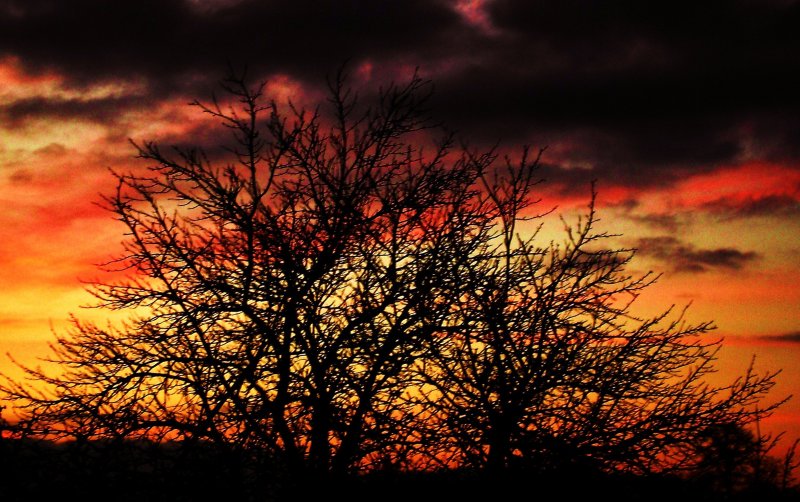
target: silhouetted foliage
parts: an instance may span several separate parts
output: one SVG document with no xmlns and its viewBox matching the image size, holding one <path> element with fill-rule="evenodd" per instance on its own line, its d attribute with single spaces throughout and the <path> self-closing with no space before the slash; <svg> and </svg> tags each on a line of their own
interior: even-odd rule
<svg viewBox="0 0 800 502">
<path fill-rule="evenodd" d="M 135 143 L 140 158 L 150 163 L 146 173 L 114 173 L 118 188 L 103 203 L 126 228 L 125 251 L 106 268 L 127 272 L 127 280 L 95 283 L 91 288 L 101 308 L 132 311 L 126 324 L 104 327 L 75 320 L 73 330 L 58 335 L 52 359 L 64 370 L 56 374 L 26 367 L 31 383 L 8 381 L 2 391 L 16 406 L 18 436 L 96 443 L 176 445 L 195 453 L 200 446 L 228 459 L 225 465 L 244 480 L 262 470 L 280 479 L 343 477 L 348 474 L 459 468 L 469 473 L 523 472 L 545 477 L 554 473 L 662 473 L 687 467 L 716 444 L 708 436 L 715 424 L 730 424 L 739 431 L 778 405 L 757 405 L 772 386 L 775 374 L 747 373 L 726 387 L 706 384 L 720 342 L 703 338 L 711 323 L 687 324 L 681 312 L 640 319 L 631 304 L 657 277 L 627 272 L 635 250 L 612 247 L 610 235 L 598 230 L 593 193 L 584 219 L 566 226 L 565 241 L 543 243 L 535 230 L 539 155 L 526 150 L 515 160 L 457 145 L 450 135 L 428 144 L 433 128 L 424 109 L 431 85 L 418 77 L 382 90 L 372 105 L 362 104 L 341 73 L 330 82 L 329 114 L 269 100 L 239 76 L 224 81 L 225 99 L 193 104 L 219 121 L 231 135 L 229 163 L 212 158 L 201 149 L 162 149 L 155 142 Z"/>
<path fill-rule="evenodd" d="M 745 496 L 777 496 L 792 487 L 792 473 L 797 467 L 795 456 L 797 441 L 790 446 L 782 458 L 769 454 L 777 446 L 779 438 L 760 434 L 760 428 L 756 426 L 756 433 L 736 423 L 723 423 L 709 425 L 700 436 L 701 440 L 697 447 L 696 463 L 691 471 L 694 478 L 710 487 L 712 491 L 726 497 Z"/>
</svg>

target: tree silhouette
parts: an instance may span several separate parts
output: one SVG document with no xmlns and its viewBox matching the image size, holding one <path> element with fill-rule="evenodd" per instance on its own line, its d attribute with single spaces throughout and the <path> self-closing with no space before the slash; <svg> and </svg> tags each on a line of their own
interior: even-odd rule
<svg viewBox="0 0 800 502">
<path fill-rule="evenodd" d="M 782 457 L 770 455 L 771 451 L 777 446 L 782 436 L 762 435 L 758 422 L 754 430 L 744 428 L 740 424 L 720 422 L 708 426 L 700 436 L 701 441 L 696 445 L 696 462 L 692 469 L 696 479 L 710 486 L 715 492 L 727 497 L 746 495 L 774 496 L 790 488 L 792 483 L 792 472 L 797 468 L 796 451 L 799 439 L 793 442 Z"/>
<path fill-rule="evenodd" d="M 685 311 L 671 316 L 672 308 L 653 318 L 639 318 L 630 309 L 638 294 L 657 279 L 649 273 L 633 277 L 626 271 L 634 251 L 606 246 L 610 235 L 595 230 L 597 220 L 593 197 L 586 215 L 574 225 L 566 224 L 564 242 L 539 246 L 536 234 L 524 238 L 515 231 L 526 203 L 529 180 L 520 175 L 521 171 L 509 168 L 505 175 L 482 179 L 484 191 L 496 206 L 500 224 L 481 241 L 456 273 L 462 285 L 448 305 L 459 327 L 433 344 L 422 373 L 424 382 L 420 402 L 429 412 L 428 424 L 439 442 L 454 442 L 458 464 L 500 471 L 515 466 L 544 471 L 576 463 L 589 463 L 595 468 L 646 473 L 684 466 L 694 458 L 698 433 L 710 425 L 730 420 L 740 428 L 760 416 L 754 407 L 772 385 L 772 376 L 759 376 L 750 369 L 730 386 L 710 387 L 704 379 L 713 369 L 719 342 L 700 337 L 712 328 L 711 323 L 689 324 L 684 321 Z"/>
<path fill-rule="evenodd" d="M 535 213 L 538 155 L 525 150 L 517 161 L 458 145 L 447 135 L 433 144 L 424 139 L 435 130 L 425 111 L 431 84 L 418 77 L 382 90 L 370 105 L 357 98 L 341 72 L 329 82 L 328 114 L 270 100 L 239 75 L 224 81 L 225 98 L 193 103 L 220 123 L 231 136 L 226 163 L 198 148 L 162 150 L 155 142 L 133 143 L 148 172 L 114 173 L 118 187 L 103 203 L 127 229 L 124 252 L 105 267 L 127 273 L 127 279 L 92 284 L 100 308 L 132 312 L 126 324 L 104 327 L 75 320 L 72 330 L 57 335 L 51 359 L 64 370 L 56 374 L 25 367 L 31 382 L 7 381 L 2 390 L 19 414 L 18 430 L 41 437 L 200 443 L 271 459 L 294 475 L 320 477 L 388 467 L 465 466 L 493 470 L 532 466 L 544 469 L 586 461 L 599 468 L 646 472 L 681 466 L 710 424 L 722 422 L 745 426 L 777 405 L 753 407 L 773 385 L 774 375 L 749 372 L 727 387 L 704 384 L 720 342 L 701 339 L 711 324 L 685 324 L 682 315 L 636 318 L 630 304 L 656 277 L 626 273 L 634 250 L 610 248 L 607 234 L 597 231 L 593 196 L 586 218 L 567 228 L 565 243 L 538 244 L 539 236 L 519 229 L 543 215 Z"/>
</svg>

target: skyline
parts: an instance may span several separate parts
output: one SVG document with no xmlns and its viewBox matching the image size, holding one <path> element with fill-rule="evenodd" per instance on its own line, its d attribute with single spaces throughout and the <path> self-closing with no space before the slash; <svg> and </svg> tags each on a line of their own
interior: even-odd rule
<svg viewBox="0 0 800 502">
<path fill-rule="evenodd" d="M 513 153 L 523 144 L 546 148 L 541 169 L 543 206 L 569 213 L 589 200 L 591 180 L 598 179 L 598 204 L 604 229 L 622 234 L 619 244 L 639 249 L 638 267 L 665 273 L 641 302 L 646 310 L 691 303 L 690 320 L 713 320 L 739 355 L 724 364 L 740 367 L 747 351 L 761 354 L 756 368 L 785 369 L 780 389 L 797 394 L 796 364 L 800 338 L 800 238 L 800 98 L 796 95 L 800 42 L 793 29 L 800 17 L 800 4 L 789 1 L 739 2 L 616 2 L 600 4 L 577 1 L 552 4 L 508 0 L 444 2 L 344 2 L 168 1 L 122 2 L 110 12 L 97 0 L 83 0 L 66 5 L 40 0 L 0 2 L 0 198 L 1 350 L 27 362 L 51 340 L 50 326 L 63 331 L 70 313 L 95 320 L 107 314 L 79 308 L 90 299 L 80 283 L 98 276 L 96 264 L 111 257 L 122 239 L 121 227 L 95 203 L 114 186 L 108 171 L 143 168 L 128 140 L 214 145 L 206 117 L 186 103 L 208 98 L 230 64 L 249 67 L 253 80 L 267 79 L 269 94 L 313 106 L 324 94 L 320 84 L 346 60 L 356 87 L 367 89 L 408 78 L 415 68 L 435 84 L 430 113 L 471 145 Z M 797 398 L 783 408 L 794 430 L 800 430 Z"/>
</svg>

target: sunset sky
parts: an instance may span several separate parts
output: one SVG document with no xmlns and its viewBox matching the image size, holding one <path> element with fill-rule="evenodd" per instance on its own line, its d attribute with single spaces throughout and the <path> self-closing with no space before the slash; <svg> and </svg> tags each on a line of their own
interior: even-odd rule
<svg viewBox="0 0 800 502">
<path fill-rule="evenodd" d="M 209 97 L 229 65 L 248 65 L 254 80 L 266 79 L 272 96 L 313 105 L 324 97 L 324 79 L 348 60 L 354 86 L 373 87 L 409 77 L 415 68 L 435 84 L 431 113 L 471 145 L 513 152 L 525 144 L 546 148 L 541 169 L 543 203 L 567 214 L 588 201 L 591 180 L 596 179 L 602 228 L 622 234 L 619 244 L 639 248 L 636 269 L 663 271 L 664 276 L 641 300 L 645 312 L 691 302 L 690 320 L 714 320 L 726 342 L 719 366 L 727 379 L 744 370 L 754 353 L 758 370 L 785 369 L 772 396 L 798 395 L 769 422 L 769 428 L 800 437 L 800 77 L 800 2 L 789 0 L 673 1 L 391 0 L 119 0 L 0 0 L 0 352 L 29 363 L 44 352 L 54 330 L 63 330 L 71 313 L 86 319 L 102 319 L 107 313 L 80 307 L 91 301 L 82 284 L 100 275 L 95 265 L 119 251 L 123 228 L 95 203 L 114 186 L 109 170 L 141 169 L 128 140 L 216 144 L 207 119 L 187 102 Z M 15 374 L 8 357 L 2 356 L 0 370 Z"/>
</svg>

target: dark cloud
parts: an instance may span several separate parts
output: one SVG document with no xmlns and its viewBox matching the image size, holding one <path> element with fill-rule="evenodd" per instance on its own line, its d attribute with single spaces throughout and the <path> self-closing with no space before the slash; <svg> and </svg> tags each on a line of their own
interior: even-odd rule
<svg viewBox="0 0 800 502">
<path fill-rule="evenodd" d="M 573 150 L 600 176 L 628 186 L 668 185 L 690 174 L 745 160 L 749 156 L 796 159 L 800 121 L 800 80 L 793 68 L 800 66 L 800 37 L 796 36 L 800 7 L 797 3 L 755 2 L 578 1 L 552 2 L 509 0 L 496 0 L 488 4 L 490 17 L 499 33 L 462 71 L 449 73 L 440 84 L 439 107 L 471 137 L 579 145 Z M 573 172 L 563 172 L 565 181 L 572 178 Z"/>
<path fill-rule="evenodd" d="M 318 79 L 347 59 L 378 58 L 385 59 L 447 46 L 448 32 L 461 24 L 461 17 L 441 1 L 413 0 L 375 2 L 368 0 L 312 0 L 268 1 L 249 0 L 220 5 L 215 9 L 201 9 L 184 0 L 141 0 L 110 3 L 102 0 L 75 0 L 68 2 L 45 0 L 6 0 L 0 12 L 0 54 L 18 56 L 30 69 L 55 68 L 80 81 L 109 78 L 146 77 L 153 83 L 173 86 L 209 75 L 215 79 L 222 75 L 227 61 L 237 64 L 248 64 L 268 72 L 280 71 Z"/>
<path fill-rule="evenodd" d="M 40 117 L 44 116 L 55 119 L 70 119 L 79 118 L 109 124 L 113 124 L 122 117 L 121 111 L 128 109 L 143 106 L 141 97 L 130 95 L 117 96 L 93 99 L 66 98 L 48 98 L 40 96 L 18 100 L 0 108 L 0 115 L 7 127 L 18 126 L 31 117 Z"/>
<path fill-rule="evenodd" d="M 691 2 L 529 2 L 498 0 L 490 3 L 490 15 L 502 36 L 483 59 L 463 72 L 450 74 L 439 99 L 469 134 L 477 137 L 492 132 L 498 136 L 526 141 L 574 145 L 572 156 L 564 165 L 579 164 L 589 167 L 581 171 L 553 169 L 550 178 L 562 180 L 566 187 L 574 186 L 574 176 L 596 178 L 634 187 L 669 185 L 689 175 L 746 160 L 748 156 L 785 160 L 799 156 L 800 106 L 795 89 L 800 82 L 791 69 L 800 63 L 800 46 L 790 20 L 799 18 L 796 4 L 716 2 L 712 4 Z"/>
<path fill-rule="evenodd" d="M 68 3 L 48 0 L 0 0 L 0 58 L 13 57 L 28 73 L 56 72 L 65 77 L 64 84 L 73 97 L 92 84 L 114 82 L 135 83 L 136 92 L 91 100 L 35 97 L 0 107 L 3 118 L 14 123 L 39 115 L 62 119 L 77 117 L 104 122 L 113 121 L 121 112 L 132 108 L 155 107 L 160 100 L 206 98 L 228 71 L 228 65 L 238 70 L 247 66 L 254 80 L 283 73 L 312 85 L 324 85 L 324 79 L 346 61 L 356 64 L 374 61 L 385 68 L 397 61 L 420 65 L 440 52 L 452 53 L 452 41 L 465 37 L 451 35 L 463 27 L 463 19 L 447 2 L 432 0 L 401 0 L 378 2 L 367 0 L 217 1 L 213 5 L 185 0 L 146 0 L 110 2 L 99 0 L 75 0 Z"/>
<path fill-rule="evenodd" d="M 766 117 L 756 115 L 750 118 L 750 123 L 745 122 L 744 126 L 750 137 L 751 143 L 750 148 L 754 157 L 771 161 L 786 163 L 795 163 L 800 156 L 800 116 L 796 107 L 788 106 L 784 112 L 774 112 Z"/>
<path fill-rule="evenodd" d="M 704 204 L 703 209 L 726 219 L 753 217 L 763 216 L 792 217 L 800 216 L 800 201 L 797 196 L 781 195 L 765 195 L 767 196 L 754 197 L 742 200 L 734 200 L 723 198 Z M 800 194 L 800 187 L 797 187 L 797 193 Z"/>
<path fill-rule="evenodd" d="M 798 332 L 793 332 L 775 335 L 767 335 L 758 337 L 758 339 L 766 341 L 772 341 L 794 343 L 800 343 L 800 331 L 796 331 Z"/>
<path fill-rule="evenodd" d="M 29 183 L 33 181 L 34 179 L 33 173 L 29 170 L 25 169 L 18 169 L 9 174 L 8 179 L 12 185 L 24 185 Z"/>
<path fill-rule="evenodd" d="M 595 178 L 633 187 L 668 185 L 689 175 L 754 158 L 784 160 L 800 157 L 800 77 L 795 70 L 800 66 L 800 2 L 721 0 L 704 2 L 684 1 L 496 0 L 485 2 L 488 30 L 469 23 L 455 8 L 456 0 L 300 0 L 191 2 L 187 0 L 125 0 L 111 3 L 100 0 L 0 0 L 0 56 L 13 56 L 31 72 L 54 70 L 66 74 L 69 84 L 79 87 L 97 81 L 135 79 L 144 81 L 147 94 L 93 102 L 19 103 L 5 113 L 19 117 L 37 113 L 80 114 L 107 121 L 104 109 L 119 110 L 177 96 L 206 97 L 228 63 L 250 65 L 259 76 L 283 72 L 310 85 L 318 85 L 345 60 L 372 64 L 374 80 L 402 74 L 401 68 L 418 66 L 437 84 L 433 102 L 435 115 L 473 144 L 528 143 L 559 146 L 545 155 L 547 177 L 568 190 Z"/>
<path fill-rule="evenodd" d="M 649 119 L 636 123 L 631 122 L 629 127 L 615 126 L 549 131 L 541 129 L 534 136 L 534 141 L 542 141 L 554 147 L 544 156 L 549 165 L 543 169 L 548 178 L 568 189 L 585 184 L 587 180 L 597 179 L 619 185 L 642 188 L 668 186 L 691 175 L 710 171 L 720 166 L 735 162 L 743 151 L 739 140 L 729 126 L 716 127 L 708 121 L 697 121 L 693 124 L 670 123 L 658 125 Z"/>
<path fill-rule="evenodd" d="M 645 214 L 627 215 L 631 220 L 643 223 L 651 227 L 674 232 L 678 229 L 679 223 L 677 215 L 669 214 L 663 214 L 647 213 Z"/>
<path fill-rule="evenodd" d="M 657 259 L 669 267 L 673 272 L 704 272 L 714 269 L 719 269 L 732 271 L 741 270 L 750 263 L 758 259 L 759 255 L 755 252 L 743 251 L 730 247 L 707 249 L 697 248 L 691 244 L 685 243 L 674 237 L 668 236 L 640 238 L 635 246 L 637 253 L 641 256 Z"/>
<path fill-rule="evenodd" d="M 629 220 L 642 223 L 652 228 L 671 232 L 673 233 L 677 231 L 679 226 L 682 215 L 671 213 L 652 213 L 642 211 L 638 200 L 634 199 L 628 199 L 609 205 L 609 208 L 617 211 Z"/>
</svg>

